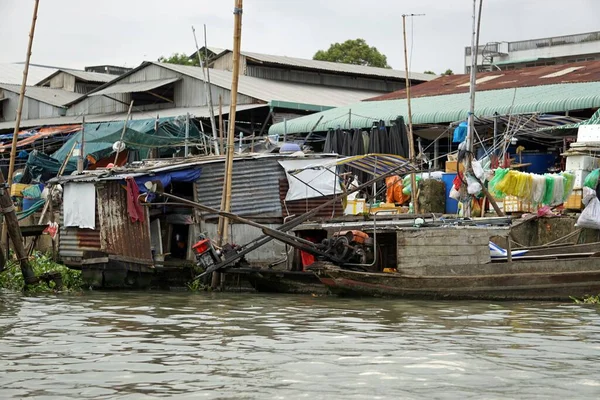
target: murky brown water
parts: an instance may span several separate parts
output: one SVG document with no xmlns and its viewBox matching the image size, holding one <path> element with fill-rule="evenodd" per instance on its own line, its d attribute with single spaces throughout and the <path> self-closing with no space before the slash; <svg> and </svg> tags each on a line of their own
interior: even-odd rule
<svg viewBox="0 0 600 400">
<path fill-rule="evenodd" d="M 424 302 L 393 300 L 360 300 L 247 294 L 89 293 L 78 296 L 49 296 L 29 297 L 0 291 L 0 398 L 94 399 L 185 398 L 282 399 L 409 399 L 600 398 L 600 308 L 542 303 Z"/>
</svg>

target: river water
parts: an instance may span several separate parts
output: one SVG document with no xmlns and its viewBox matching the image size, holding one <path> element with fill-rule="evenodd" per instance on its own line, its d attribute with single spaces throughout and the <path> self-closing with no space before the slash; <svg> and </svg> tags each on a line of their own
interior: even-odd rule
<svg viewBox="0 0 600 400">
<path fill-rule="evenodd" d="M 74 296 L 29 296 L 0 291 L 0 398 L 73 399 L 227 398 L 236 399 L 457 399 L 600 398 L 600 307 L 569 304 L 543 303 L 436 302 L 392 300 L 363 300 L 287 295 L 92 292 Z"/>
</svg>

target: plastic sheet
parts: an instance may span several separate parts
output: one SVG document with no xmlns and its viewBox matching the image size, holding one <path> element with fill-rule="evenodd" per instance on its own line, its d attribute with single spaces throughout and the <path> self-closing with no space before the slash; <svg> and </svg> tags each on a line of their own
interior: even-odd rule
<svg viewBox="0 0 600 400">
<path fill-rule="evenodd" d="M 489 185 L 489 190 L 492 195 L 496 198 L 502 198 L 506 196 L 504 193 L 497 188 L 498 183 L 502 181 L 508 173 L 509 171 L 508 169 L 504 169 L 500 168 L 495 171 L 494 177 L 490 180 Z"/>
<path fill-rule="evenodd" d="M 532 203 L 537 205 L 542 203 L 545 192 L 546 180 L 545 176 L 539 175 L 533 175 L 532 179 L 532 183 L 531 198 Z"/>
<path fill-rule="evenodd" d="M 553 198 L 552 203 L 548 204 L 549 205 L 557 205 L 563 203 L 564 191 L 564 179 L 562 175 L 553 175 L 554 182 L 553 193 Z"/>
<path fill-rule="evenodd" d="M 471 176 L 467 176 L 467 192 L 472 195 L 475 195 L 481 192 L 482 188 L 481 184 L 473 177 Z"/>
<path fill-rule="evenodd" d="M 564 182 L 563 200 L 562 198 L 563 203 L 567 201 L 573 190 L 575 183 L 575 177 L 573 174 L 566 172 L 561 173 L 565 181 Z"/>
<path fill-rule="evenodd" d="M 600 202 L 596 196 L 591 198 L 579 217 L 576 224 L 577 227 L 593 229 L 600 230 Z"/>
<path fill-rule="evenodd" d="M 584 186 L 595 190 L 598 184 L 598 180 L 600 176 L 600 169 L 595 169 L 587 176 L 584 182 Z"/>
<path fill-rule="evenodd" d="M 548 174 L 543 175 L 545 178 L 546 184 L 543 198 L 542 203 L 548 205 L 552 204 L 554 196 L 554 177 Z"/>
</svg>

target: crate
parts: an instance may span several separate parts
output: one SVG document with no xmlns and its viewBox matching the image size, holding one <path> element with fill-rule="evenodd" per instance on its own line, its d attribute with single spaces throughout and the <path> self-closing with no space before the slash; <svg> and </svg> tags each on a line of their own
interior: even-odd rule
<svg viewBox="0 0 600 400">
<path fill-rule="evenodd" d="M 459 167 L 461 172 L 464 172 L 464 166 L 461 162 L 460 164 L 456 161 L 446 161 L 445 165 L 445 169 L 446 173 L 458 172 Z"/>
<path fill-rule="evenodd" d="M 509 213 L 513 213 L 522 212 L 527 213 L 536 211 L 535 207 L 529 202 L 520 200 L 520 199 L 514 196 L 506 196 L 503 200 L 503 206 L 504 212 Z"/>
<path fill-rule="evenodd" d="M 581 189 L 575 189 L 564 204 L 564 208 L 571 210 L 579 210 L 583 209 L 582 199 L 583 197 L 583 190 Z"/>
<path fill-rule="evenodd" d="M 566 170 L 571 171 L 581 170 L 584 171 L 591 171 L 598 168 L 598 163 L 599 159 L 595 157 L 584 155 L 571 155 L 566 157 Z"/>
<path fill-rule="evenodd" d="M 13 183 L 10 189 L 10 193 L 11 197 L 23 197 L 22 191 L 28 188 L 31 185 L 18 183 Z"/>
</svg>

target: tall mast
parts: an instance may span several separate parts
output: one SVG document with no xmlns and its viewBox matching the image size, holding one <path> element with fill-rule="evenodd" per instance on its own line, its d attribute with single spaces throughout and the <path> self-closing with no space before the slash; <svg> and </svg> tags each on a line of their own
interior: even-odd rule
<svg viewBox="0 0 600 400">
<path fill-rule="evenodd" d="M 406 30 L 406 17 L 421 16 L 425 14 L 402 14 L 403 30 L 404 49 L 405 71 L 405 79 L 407 99 L 408 123 L 409 158 L 412 164 L 416 166 L 416 157 L 414 145 L 411 102 L 410 87 L 411 89 L 407 49 Z M 415 214 L 418 214 L 419 210 L 418 202 L 416 178 L 415 174 L 411 172 L 411 200 L 413 204 Z"/>
</svg>

